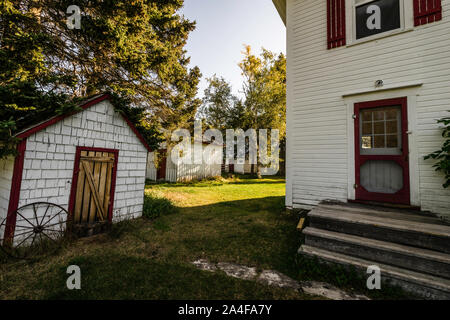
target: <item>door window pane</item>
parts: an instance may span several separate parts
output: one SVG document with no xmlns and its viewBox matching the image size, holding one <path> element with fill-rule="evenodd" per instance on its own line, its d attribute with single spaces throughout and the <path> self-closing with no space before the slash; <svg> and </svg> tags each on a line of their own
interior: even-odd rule
<svg viewBox="0 0 450 320">
<path fill-rule="evenodd" d="M 372 122 L 363 122 L 362 130 L 362 134 L 365 135 L 371 135 L 373 134 L 372 127 Z"/>
<path fill-rule="evenodd" d="M 397 134 L 398 132 L 398 122 L 396 121 L 386 121 L 386 133 L 389 134 Z"/>
<path fill-rule="evenodd" d="M 387 148 L 398 148 L 399 146 L 398 140 L 398 136 L 396 135 L 387 135 Z"/>
<path fill-rule="evenodd" d="M 373 116 L 373 120 L 376 121 L 384 120 L 385 113 L 383 113 L 385 112 L 381 110 L 375 111 L 377 110 L 373 111 L 372 110 Z"/>
<path fill-rule="evenodd" d="M 374 138 L 374 144 L 373 148 L 385 148 L 385 136 L 383 135 L 376 135 Z"/>
<path fill-rule="evenodd" d="M 374 134 L 384 134 L 385 132 L 385 122 L 383 121 L 377 121 L 375 122 L 374 123 Z"/>
<path fill-rule="evenodd" d="M 385 107 L 365 109 L 360 112 L 360 134 L 361 138 L 360 145 L 362 153 L 382 151 L 382 149 L 397 149 L 395 152 L 399 151 L 401 147 L 401 106 L 394 106 L 392 107 Z"/>
</svg>

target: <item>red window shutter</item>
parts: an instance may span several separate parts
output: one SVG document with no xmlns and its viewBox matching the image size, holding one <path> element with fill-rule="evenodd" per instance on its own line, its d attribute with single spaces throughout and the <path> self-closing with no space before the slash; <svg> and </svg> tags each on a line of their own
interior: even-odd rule
<svg viewBox="0 0 450 320">
<path fill-rule="evenodd" d="M 345 0 L 327 0 L 327 35 L 328 49 L 336 48 L 342 46 L 346 45 L 346 34 L 345 11 Z"/>
<path fill-rule="evenodd" d="M 442 9 L 441 0 L 414 0 L 414 22 L 415 26 L 418 26 L 433 22 L 438 21 L 442 19 Z"/>
</svg>

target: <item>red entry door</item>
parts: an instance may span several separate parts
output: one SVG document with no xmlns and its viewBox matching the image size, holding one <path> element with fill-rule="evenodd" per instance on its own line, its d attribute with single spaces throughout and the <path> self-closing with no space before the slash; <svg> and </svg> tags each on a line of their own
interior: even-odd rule
<svg viewBox="0 0 450 320">
<path fill-rule="evenodd" d="M 166 178 L 166 173 L 167 155 L 167 150 L 164 149 L 159 151 L 159 163 L 157 171 L 157 180 L 165 180 Z"/>
<path fill-rule="evenodd" d="M 407 108 L 407 98 L 392 99 L 359 103 L 355 103 L 355 136 L 356 200 L 403 204 L 410 205 L 410 194 L 408 133 Z"/>
</svg>

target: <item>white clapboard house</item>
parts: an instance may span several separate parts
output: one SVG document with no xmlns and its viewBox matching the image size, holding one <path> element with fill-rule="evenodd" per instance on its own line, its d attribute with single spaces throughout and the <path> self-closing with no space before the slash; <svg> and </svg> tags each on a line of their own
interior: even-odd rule
<svg viewBox="0 0 450 320">
<path fill-rule="evenodd" d="M 443 219 L 450 219 L 450 189 L 443 189 L 444 175 L 433 169 L 434 160 L 424 160 L 424 156 L 441 148 L 444 141 L 441 135 L 442 131 L 436 120 L 449 115 L 450 104 L 450 0 L 272 0 L 287 27 L 287 169 L 286 207 L 314 209 L 310 214 L 312 225 L 305 230 L 306 244 L 302 251 L 338 262 L 363 266 L 358 259 L 375 257 L 384 250 L 391 250 L 391 260 L 382 260 L 393 264 L 392 257 L 396 254 L 398 267 L 440 276 L 434 285 L 419 277 L 430 296 L 450 296 L 449 272 L 450 268 L 450 229 L 429 217 L 393 212 L 398 209 L 385 209 L 390 213 L 368 209 L 367 203 L 380 204 L 431 212 Z M 431 253 L 415 248 L 412 255 L 397 243 L 436 250 Z M 423 263 L 431 254 L 436 254 L 430 271 Z M 374 238 L 381 243 L 371 239 L 351 238 L 348 234 Z M 436 243 L 426 242 L 436 235 Z M 332 209 L 330 202 L 341 203 Z M 328 204 L 320 207 L 328 199 Z"/>
<path fill-rule="evenodd" d="M 81 111 L 54 117 L 24 130 L 16 135 L 20 140 L 17 149 L 18 156 L 0 160 L 0 222 L 7 218 L 0 231 L 0 239 L 12 238 L 16 234 L 26 234 L 27 229 L 42 233 L 41 226 L 58 224 L 57 228 L 65 228 L 66 224 L 83 225 L 138 217 L 142 215 L 147 155 L 150 149 L 145 141 L 130 121 L 120 113 L 116 112 L 107 93 L 90 98 L 80 105 Z"/>
</svg>

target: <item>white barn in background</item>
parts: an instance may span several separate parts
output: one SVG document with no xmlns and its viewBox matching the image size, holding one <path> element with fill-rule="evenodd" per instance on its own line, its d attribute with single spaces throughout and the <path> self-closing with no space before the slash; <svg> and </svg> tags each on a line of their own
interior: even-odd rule
<svg viewBox="0 0 450 320">
<path fill-rule="evenodd" d="M 17 209 L 32 203 L 45 202 L 54 204 L 66 210 L 70 217 L 64 217 L 64 221 L 82 225 L 94 223 L 100 220 L 109 222 L 142 216 L 147 156 L 150 149 L 142 137 L 128 119 L 116 112 L 107 94 L 92 97 L 80 106 L 82 111 L 55 117 L 22 131 L 16 135 L 19 139 L 18 156 L 0 160 L 0 222 L 7 217 L 6 224 L 9 233 L 5 238 L 14 237 L 14 231 L 26 229 L 24 218 L 18 219 L 15 213 Z M 4 238 L 5 224 L 0 231 L 0 239 Z"/>
<path fill-rule="evenodd" d="M 450 218 L 450 189 L 443 189 L 444 175 L 434 170 L 432 160 L 424 161 L 424 156 L 441 148 L 443 141 L 441 128 L 435 121 L 449 115 L 450 101 L 450 0 L 379 0 L 375 1 L 359 0 L 273 0 L 287 28 L 287 169 L 286 206 L 293 208 L 311 208 L 324 200 L 347 201 L 369 201 L 407 205 L 435 213 L 444 218 Z"/>
<path fill-rule="evenodd" d="M 161 148 L 155 155 L 155 152 L 150 152 L 148 156 L 146 178 L 153 181 L 162 180 L 172 182 L 188 182 L 194 180 L 199 180 L 221 176 L 222 165 L 220 160 L 223 150 L 223 145 L 212 143 L 203 143 L 203 162 L 200 164 L 186 164 L 179 160 L 173 160 L 170 150 L 167 153 L 167 149 Z M 192 146 L 192 159 L 194 159 L 194 146 Z M 200 147 L 200 143 L 197 143 L 197 148 Z M 215 159 L 220 159 L 216 161 Z"/>
</svg>

